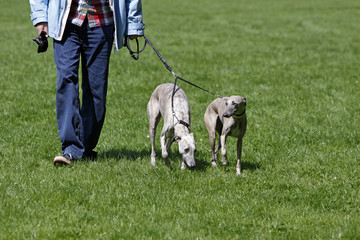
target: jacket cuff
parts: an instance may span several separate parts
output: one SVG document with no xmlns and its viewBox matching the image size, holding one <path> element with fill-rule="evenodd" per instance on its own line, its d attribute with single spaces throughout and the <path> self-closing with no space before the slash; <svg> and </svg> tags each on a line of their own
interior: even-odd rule
<svg viewBox="0 0 360 240">
<path fill-rule="evenodd" d="M 145 24 L 141 22 L 142 23 L 129 23 L 128 26 L 126 33 L 126 35 L 144 35 Z"/>
<path fill-rule="evenodd" d="M 37 25 L 39 23 L 44 22 L 48 22 L 48 20 L 45 12 L 41 11 L 36 11 L 38 12 L 32 12 L 34 13 L 30 14 L 31 19 L 33 23 L 33 26 Z"/>
</svg>

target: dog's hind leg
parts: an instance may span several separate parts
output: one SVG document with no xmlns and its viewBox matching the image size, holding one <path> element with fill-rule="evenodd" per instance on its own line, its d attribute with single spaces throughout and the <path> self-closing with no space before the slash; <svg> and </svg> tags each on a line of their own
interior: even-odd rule
<svg viewBox="0 0 360 240">
<path fill-rule="evenodd" d="M 149 136 L 151 144 L 151 163 L 154 167 L 156 164 L 156 160 L 155 145 L 155 141 L 156 129 L 159 122 L 161 118 L 161 116 L 158 104 L 155 102 L 151 100 L 150 100 L 147 107 L 147 111 L 149 120 Z"/>
<path fill-rule="evenodd" d="M 215 150 L 215 157 L 216 161 L 218 158 L 218 154 L 221 147 L 221 144 L 220 137 L 219 135 L 218 143 Z"/>
<path fill-rule="evenodd" d="M 211 151 L 212 156 L 211 159 L 212 166 L 216 167 L 217 165 L 217 158 L 216 141 L 217 121 L 217 115 L 216 115 L 212 112 L 210 107 L 208 107 L 204 115 L 204 121 L 206 128 L 208 132 Z"/>
<path fill-rule="evenodd" d="M 217 157 L 216 143 L 216 133 L 213 131 L 209 131 L 209 139 L 211 150 L 212 157 L 211 160 L 212 166 L 216 167 Z"/>
<path fill-rule="evenodd" d="M 204 121 L 205 121 L 205 125 L 207 129 L 209 137 L 209 140 L 211 152 L 212 155 L 211 160 L 212 166 L 216 167 L 217 156 L 216 143 L 216 135 L 215 126 L 216 122 L 211 119 L 209 115 L 205 114 Z"/>
<path fill-rule="evenodd" d="M 242 138 L 238 138 L 237 143 L 237 161 L 236 170 L 236 174 L 239 175 L 241 174 L 241 162 L 242 146 Z"/>
</svg>

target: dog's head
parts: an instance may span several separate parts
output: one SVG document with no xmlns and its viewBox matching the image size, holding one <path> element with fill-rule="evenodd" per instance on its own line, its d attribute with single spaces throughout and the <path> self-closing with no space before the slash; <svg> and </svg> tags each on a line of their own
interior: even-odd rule
<svg viewBox="0 0 360 240">
<path fill-rule="evenodd" d="M 226 111 L 224 112 L 223 116 L 228 118 L 233 116 L 236 117 L 243 117 L 246 111 L 246 99 L 245 97 L 237 96 L 230 96 L 232 97 L 223 98 L 225 102 L 226 107 Z"/>
<path fill-rule="evenodd" d="M 176 136 L 175 139 L 177 141 L 179 148 L 179 152 L 182 156 L 183 162 L 185 162 L 188 167 L 194 167 L 196 166 L 194 154 L 196 151 L 196 146 L 193 133 L 188 134 L 180 136 Z"/>
</svg>

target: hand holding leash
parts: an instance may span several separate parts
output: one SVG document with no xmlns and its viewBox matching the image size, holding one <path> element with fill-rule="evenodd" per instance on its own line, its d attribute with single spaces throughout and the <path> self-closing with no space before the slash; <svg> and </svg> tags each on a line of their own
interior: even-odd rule
<svg viewBox="0 0 360 240">
<path fill-rule="evenodd" d="M 39 53 L 43 52 L 47 52 L 46 51 L 48 47 L 48 43 L 46 35 L 48 34 L 44 31 L 42 31 L 38 37 L 39 38 L 33 38 L 32 40 L 36 42 L 38 44 L 38 48 L 37 52 Z"/>
<path fill-rule="evenodd" d="M 143 36 L 135 35 L 128 35 L 130 36 L 126 36 L 125 38 L 124 47 L 125 45 L 128 49 L 131 56 L 134 60 L 138 60 L 139 59 L 139 55 L 145 48 L 147 43 L 146 40 L 143 47 L 139 52 L 139 44 L 138 37 L 142 37 Z M 134 40 L 134 39 L 136 40 L 137 50 L 135 51 L 132 50 L 130 46 L 130 40 Z"/>
</svg>

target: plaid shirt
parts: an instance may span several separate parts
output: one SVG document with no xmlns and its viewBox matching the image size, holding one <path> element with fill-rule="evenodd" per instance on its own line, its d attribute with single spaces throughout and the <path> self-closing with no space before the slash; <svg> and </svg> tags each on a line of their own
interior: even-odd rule
<svg viewBox="0 0 360 240">
<path fill-rule="evenodd" d="M 71 23 L 81 27 L 87 16 L 89 27 L 99 27 L 108 25 L 113 24 L 113 13 L 111 9 L 109 4 L 109 0 L 72 0 L 72 3 L 68 19 Z"/>
</svg>

